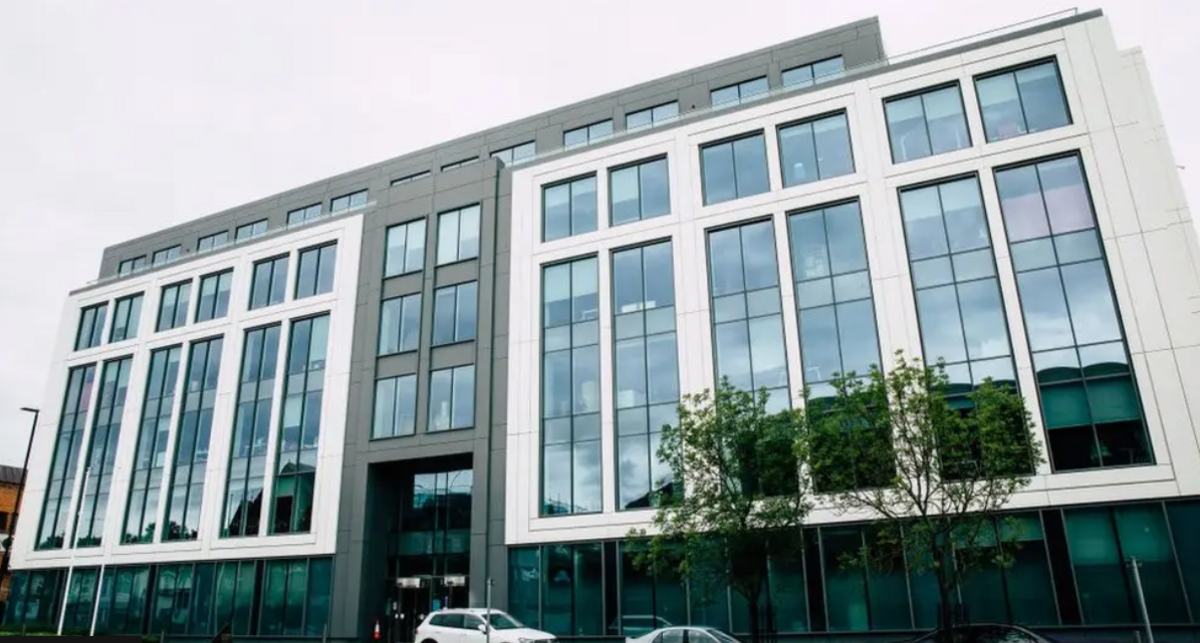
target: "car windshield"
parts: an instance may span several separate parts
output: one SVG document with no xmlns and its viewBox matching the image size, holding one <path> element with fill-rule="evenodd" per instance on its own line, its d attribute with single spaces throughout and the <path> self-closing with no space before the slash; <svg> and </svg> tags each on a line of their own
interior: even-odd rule
<svg viewBox="0 0 1200 643">
<path fill-rule="evenodd" d="M 525 627 L 510 616 L 502 612 L 491 612 L 486 614 L 486 618 L 492 627 L 497 630 L 506 630 L 517 629 Z"/>
</svg>

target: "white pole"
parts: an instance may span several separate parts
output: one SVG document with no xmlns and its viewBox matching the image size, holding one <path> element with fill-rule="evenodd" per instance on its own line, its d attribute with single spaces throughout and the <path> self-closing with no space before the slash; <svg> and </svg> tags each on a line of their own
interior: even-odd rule
<svg viewBox="0 0 1200 643">
<path fill-rule="evenodd" d="M 96 621 L 98 613 L 99 603 L 105 572 L 105 563 L 102 562 L 96 582 L 94 593 L 94 601 L 89 636 L 95 636 L 95 631 Z"/>
<path fill-rule="evenodd" d="M 71 527 L 70 560 L 64 593 L 64 600 L 60 610 L 60 614 L 56 633 L 61 636 L 65 620 L 65 612 L 70 599 L 70 594 L 78 537 L 78 519 L 81 512 L 90 475 L 90 465 L 85 468 L 80 494 L 80 499 L 77 505 Z"/>
<path fill-rule="evenodd" d="M 1135 557 L 1130 557 L 1129 564 L 1132 569 L 1135 586 L 1147 636 L 1147 643 L 1154 643 L 1154 638 L 1151 626 L 1140 576 L 1140 570 L 1141 562 Z"/>
<path fill-rule="evenodd" d="M 486 582 L 485 593 L 485 643 L 490 643 L 490 632 L 492 628 L 491 623 L 491 598 L 493 579 L 489 577 Z"/>
</svg>

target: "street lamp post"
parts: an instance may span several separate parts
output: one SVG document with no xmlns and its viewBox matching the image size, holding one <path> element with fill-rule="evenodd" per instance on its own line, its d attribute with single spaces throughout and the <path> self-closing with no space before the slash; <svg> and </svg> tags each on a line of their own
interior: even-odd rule
<svg viewBox="0 0 1200 643">
<path fill-rule="evenodd" d="M 21 407 L 20 410 L 32 414 L 33 418 L 26 452 L 19 482 L 15 504 L 9 527 L 9 533 L 4 542 L 4 554 L 0 562 L 0 584 L 8 573 L 9 562 L 15 529 L 12 523 L 19 517 L 27 475 L 29 460 L 40 410 L 36 408 L 26 407 Z"/>
</svg>

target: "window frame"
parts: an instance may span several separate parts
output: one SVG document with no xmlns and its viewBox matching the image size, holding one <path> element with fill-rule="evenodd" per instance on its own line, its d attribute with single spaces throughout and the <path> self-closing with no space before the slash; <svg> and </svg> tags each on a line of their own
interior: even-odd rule
<svg viewBox="0 0 1200 643">
<path fill-rule="evenodd" d="M 232 297 L 232 284 L 234 268 L 229 268 L 206 274 L 200 276 L 197 291 L 197 305 L 192 315 L 192 323 L 202 323 L 227 317 L 229 313 L 229 307 Z M 201 304 L 204 295 L 203 291 L 205 283 L 211 279 L 217 279 L 216 290 L 214 290 L 212 303 L 213 315 L 205 319 L 199 319 L 202 308 Z M 222 314 L 216 315 L 222 277 L 228 277 L 228 285 L 225 309 Z"/>
<path fill-rule="evenodd" d="M 481 201 L 440 211 L 436 215 L 436 232 L 434 242 L 434 248 L 435 268 L 442 267 L 479 259 L 482 252 L 482 231 L 484 214 Z M 441 246 L 441 237 L 443 229 L 443 217 L 452 213 L 456 214 L 455 247 L 455 255 L 453 259 L 442 262 L 438 256 L 438 252 Z M 476 245 L 475 254 L 471 256 L 462 256 L 463 235 L 462 216 L 463 212 L 473 208 L 477 210 L 476 233 Z"/>
<path fill-rule="evenodd" d="M 425 269 L 429 247 L 428 239 L 429 217 L 425 216 L 420 218 L 405 221 L 387 226 L 384 230 L 384 245 L 383 280 L 420 273 Z M 393 274 L 388 274 L 388 261 L 390 250 L 388 240 L 394 230 L 404 228 L 405 239 L 404 246 L 405 260 L 401 262 L 403 267 L 407 267 L 407 256 L 411 231 L 408 226 L 419 225 L 422 229 L 422 249 L 420 267 L 410 270 L 406 269 Z M 436 234 L 434 248 L 436 254 Z"/>
<path fill-rule="evenodd" d="M 425 170 L 411 174 L 402 176 L 392 180 L 389 185 L 389 187 L 394 187 L 416 181 L 431 176 L 432 174 L 431 170 Z"/>
<path fill-rule="evenodd" d="M 976 106 L 980 117 L 980 125 L 983 130 L 985 144 L 996 143 L 1038 133 L 1073 126 L 1076 122 L 1067 93 L 1062 68 L 1056 55 L 1048 55 L 1001 68 L 976 74 L 971 77 Z M 1048 63 L 1053 66 L 1058 84 L 1058 88 L 1067 122 L 1057 127 L 1036 132 L 1028 132 L 1028 123 L 1023 98 L 1020 91 L 1020 87 L 1016 85 L 1015 74 L 1020 71 L 1040 66 Z M 1022 123 L 1026 131 L 1020 134 L 992 140 L 987 135 L 988 128 L 978 90 L 978 82 L 1007 74 L 1012 74 L 1018 102 L 1021 111 Z"/>
<path fill-rule="evenodd" d="M 415 372 L 376 378 L 372 393 L 371 429 L 369 436 L 370 441 L 384 440 L 415 435 L 417 434 L 419 426 L 419 404 L 420 398 L 419 375 Z M 377 434 L 376 429 L 379 422 L 379 406 L 380 384 L 387 381 L 393 381 L 393 396 L 390 402 L 392 409 L 392 416 L 389 420 L 389 426 L 393 429 L 399 429 L 398 425 L 391 421 L 395 419 L 398 414 L 397 408 L 401 399 L 400 390 L 401 380 L 412 378 L 412 430 L 407 432 L 396 432 L 385 435 Z"/>
<path fill-rule="evenodd" d="M 709 90 L 710 108 L 714 110 L 740 105 L 769 95 L 772 90 L 770 83 L 770 79 L 768 74 L 764 74 L 732 83 L 726 84 Z M 737 87 L 737 98 L 717 103 L 713 99 L 713 95 L 721 91 Z M 763 91 L 745 96 L 743 94 L 743 87 L 748 84 L 757 82 L 762 80 L 766 86 Z"/>
<path fill-rule="evenodd" d="M 478 280 L 472 280 L 434 288 L 432 329 L 430 343 L 432 347 L 447 346 L 477 341 L 479 332 L 479 320 L 478 309 L 479 295 Z M 447 341 L 437 341 L 439 323 L 439 313 L 439 300 L 438 293 L 453 290 L 454 298 L 454 303 L 451 320 L 453 338 Z M 458 337 L 459 317 L 462 311 L 463 289 L 468 287 L 473 287 L 475 311 L 473 324 L 475 332 L 469 337 Z"/>
<path fill-rule="evenodd" d="M 630 132 L 646 130 L 678 121 L 681 117 L 678 100 L 673 100 L 625 113 L 624 117 L 625 121 L 625 131 Z M 674 104 L 676 112 L 674 116 L 668 117 L 660 121 L 654 120 L 654 111 L 658 109 Z M 644 113 L 650 113 L 650 120 L 647 124 L 630 126 L 629 121 L 631 117 L 637 116 Z"/>
<path fill-rule="evenodd" d="M 140 321 L 143 305 L 145 301 L 144 291 L 116 298 L 113 303 L 113 312 L 108 334 L 108 344 L 137 338 L 140 327 Z M 125 317 L 124 336 L 120 338 L 114 337 L 117 326 L 117 318 L 122 309 L 122 304 L 129 302 Z M 134 302 L 136 302 L 136 315 L 134 315 Z M 131 328 L 133 332 L 129 333 Z"/>
<path fill-rule="evenodd" d="M 234 244 L 244 242 L 266 235 L 269 230 L 269 219 L 265 218 L 240 225 L 235 228 L 234 239 Z M 262 228 L 261 232 L 255 232 L 256 227 L 262 223 Z M 244 236 L 241 233 L 242 229 L 250 231 Z"/>
<path fill-rule="evenodd" d="M 252 311 L 279 305 L 288 301 L 288 275 L 291 269 L 290 260 L 291 255 L 290 251 L 283 254 L 276 255 L 254 261 L 251 266 L 250 285 L 248 292 L 247 310 Z M 255 286 L 255 280 L 259 267 L 266 264 L 271 264 L 271 274 L 267 284 L 267 301 L 259 306 L 254 306 Z M 270 302 L 270 294 L 275 285 L 275 264 L 280 260 L 285 261 L 284 275 L 282 277 L 284 285 L 282 299 L 277 302 Z"/>
<path fill-rule="evenodd" d="M 166 248 L 154 251 L 151 255 L 150 263 L 151 267 L 157 267 L 169 264 L 179 260 L 182 255 L 182 246 L 177 244 Z M 160 255 L 164 257 L 160 260 Z"/>
<path fill-rule="evenodd" d="M 159 288 L 159 297 L 154 332 L 162 332 L 186 326 L 188 322 L 192 292 L 192 285 L 195 278 L 189 278 L 164 285 Z M 176 289 L 175 309 L 172 316 L 173 320 L 180 317 L 179 306 L 179 289 L 187 287 L 187 295 L 182 316 L 183 320 L 177 324 L 173 322 L 170 327 L 162 327 L 163 304 L 165 299 L 164 294 L 169 289 Z"/>
<path fill-rule="evenodd" d="M 784 190 L 847 176 L 853 176 L 859 172 L 854 149 L 854 139 L 850 129 L 849 111 L 846 107 L 832 110 L 781 123 L 775 126 L 780 175 L 780 184 Z M 798 126 L 809 125 L 813 131 L 813 150 L 814 156 L 817 160 L 817 178 L 809 181 L 787 184 L 787 171 L 784 160 L 783 131 Z M 817 144 L 815 126 L 817 122 L 841 117 L 845 124 L 847 148 L 851 171 L 823 177 L 819 160 L 820 155 Z"/>
<path fill-rule="evenodd" d="M 445 172 L 464 167 L 476 163 L 480 161 L 480 157 L 477 155 L 451 162 L 440 166 L 439 171 L 441 172 Z"/>
<path fill-rule="evenodd" d="M 834 56 L 830 56 L 822 59 L 794 66 L 781 70 L 781 87 L 790 88 L 794 87 L 798 89 L 812 87 L 819 84 L 836 80 L 844 76 L 845 72 L 844 59 L 843 55 L 839 54 Z M 816 65 L 838 59 L 842 59 L 842 68 L 836 75 L 832 74 L 826 74 L 822 76 L 816 76 Z M 811 79 L 808 84 L 798 83 L 798 82 L 787 84 L 783 77 L 790 72 L 806 68 L 809 68 Z M 817 80 L 820 78 L 824 78 L 824 80 Z"/>
<path fill-rule="evenodd" d="M 670 162 L 668 153 L 664 153 L 617 165 L 607 168 L 607 198 L 608 220 L 607 224 L 609 228 L 622 225 L 634 224 L 646 220 L 668 216 L 672 215 Z M 613 217 L 613 178 L 615 173 L 631 169 L 637 169 L 638 189 L 638 218 L 617 223 Z M 641 167 L 663 161 L 665 169 L 666 211 L 661 213 L 648 216 L 643 212 L 643 195 L 641 183 Z"/>
<path fill-rule="evenodd" d="M 769 193 L 775 189 L 770 180 L 769 153 L 766 143 L 766 129 L 763 128 L 703 143 L 698 146 L 701 194 L 702 198 L 701 207 L 710 207 L 742 199 Z M 751 139 L 755 137 L 762 137 L 764 168 L 764 175 L 767 180 L 767 187 L 765 191 L 745 195 L 737 194 L 737 170 L 736 155 L 733 155 L 734 185 L 735 197 L 711 203 L 708 200 L 708 188 L 705 178 L 705 169 L 704 150 L 728 144 L 731 148 L 731 155 L 733 150 L 732 145 L 739 141 Z"/>
<path fill-rule="evenodd" d="M 612 138 L 616 132 L 614 119 L 610 117 L 566 130 L 563 130 L 562 137 L 562 149 L 573 149 L 597 143 Z M 567 142 L 568 135 L 581 131 L 586 130 L 586 136 L 584 142 L 570 143 Z M 609 133 L 596 136 L 592 135 L 592 128 L 608 123 Z"/>
<path fill-rule="evenodd" d="M 117 273 L 117 277 L 127 276 L 146 269 L 147 265 L 147 258 L 145 254 L 139 256 L 125 259 L 118 262 Z"/>
<path fill-rule="evenodd" d="M 515 165 L 537 156 L 536 144 L 536 139 L 531 139 L 524 142 L 512 145 L 489 152 L 489 158 L 497 158 L 506 165 Z M 532 153 L 516 158 L 516 151 L 526 146 L 532 146 Z M 503 158 L 504 153 L 508 153 L 508 161 Z"/>
<path fill-rule="evenodd" d="M 429 382 L 426 393 L 428 398 L 427 403 L 426 433 L 434 434 L 474 429 L 477 425 L 477 417 L 478 409 L 475 403 L 478 389 L 478 369 L 475 361 L 470 363 L 429 370 Z M 450 373 L 449 396 L 449 425 L 445 428 L 435 429 L 433 395 L 434 391 L 433 378 L 436 373 Z M 470 424 L 465 426 L 455 426 L 454 420 L 459 401 L 455 391 L 460 373 L 463 369 L 471 369 L 472 385 L 469 402 L 471 406 Z"/>
<path fill-rule="evenodd" d="M 196 248 L 196 254 L 211 252 L 230 244 L 229 231 L 226 229 L 198 238 Z M 210 242 L 207 248 L 203 247 L 206 241 Z M 218 238 L 221 241 L 218 243 Z"/>
<path fill-rule="evenodd" d="M 319 219 L 326 215 L 323 209 L 323 203 L 321 201 L 290 210 L 286 213 L 285 220 L 285 227 L 290 228 L 300 226 Z M 304 217 L 296 221 L 292 220 L 294 214 L 299 214 Z M 316 207 L 316 213 L 311 215 L 308 213 Z"/>
<path fill-rule="evenodd" d="M 1083 154 L 1080 150 L 1074 149 L 997 166 L 991 169 L 991 176 L 996 192 L 1000 218 L 1010 256 L 1014 243 L 1010 239 L 1008 222 L 1003 213 L 1003 201 L 999 195 L 999 175 L 1006 171 L 1028 168 L 1037 169 L 1041 164 L 1073 158 L 1077 162 L 1093 225 L 1091 228 L 1055 234 L 1050 226 L 1046 235 L 1020 239 L 1016 244 L 1040 240 L 1053 240 L 1057 237 L 1090 230 L 1096 235 L 1099 258 L 1064 262 L 1057 260 L 1058 252 L 1055 248 L 1055 263 L 1044 267 L 1019 270 L 1015 262 L 1010 260 L 1011 273 L 1016 285 L 1016 294 L 1025 340 L 1024 347 L 1029 356 L 1040 415 L 1039 419 L 1047 463 L 1053 473 L 1074 473 L 1108 471 L 1157 465 L 1160 458 L 1156 449 L 1144 400 L 1143 386 L 1139 381 L 1129 343 L 1129 336 L 1112 274 L 1112 267 L 1101 234 L 1099 218 Z M 1051 432 L 1065 427 L 1050 428 L 1046 419 L 1046 406 L 1042 395 L 1043 383 L 1039 380 L 1029 323 L 1019 283 L 1019 274 L 1045 270 L 1051 268 L 1055 269 L 1061 284 L 1063 267 L 1090 263 L 1098 260 L 1103 265 L 1120 339 L 1100 342 L 1079 343 L 1073 330 L 1074 320 L 1064 285 L 1064 300 L 1067 306 L 1067 318 L 1072 327 L 1072 345 L 1042 349 L 1035 353 L 1073 350 L 1078 354 L 1080 348 L 1104 345 L 1120 341 L 1123 347 L 1131 385 L 1140 415 L 1141 433 L 1147 449 L 1147 462 L 1139 463 L 1061 469 L 1056 465 L 1050 439 Z M 1090 403 L 1087 385 L 1089 381 L 1117 379 L 1121 376 L 1085 376 L 1081 364 L 1079 377 L 1066 380 L 1058 380 L 1048 383 L 1051 387 L 1074 383 L 1082 386 L 1086 400 Z M 1088 423 L 1096 453 L 1101 453 L 1097 424 L 1094 420 Z M 1045 191 L 1042 186 L 1039 172 L 1039 195 L 1044 203 Z M 1050 214 L 1046 212 L 1048 226 Z"/>
<path fill-rule="evenodd" d="M 540 187 L 540 243 L 551 243 L 598 231 L 600 218 L 598 198 L 599 184 L 598 171 L 594 171 L 543 184 Z M 595 229 L 575 232 L 573 224 L 573 187 L 575 183 L 587 180 L 592 179 L 595 183 L 596 214 Z M 569 233 L 565 236 L 547 239 L 546 234 L 546 195 L 549 190 L 563 186 L 568 186 L 568 196 L 567 200 L 568 208 L 567 226 Z"/>
<path fill-rule="evenodd" d="M 366 206 L 369 201 L 369 188 L 364 188 L 330 199 L 330 215 L 358 209 Z M 346 206 L 339 209 L 337 206 L 338 202 L 345 200 Z M 360 195 L 362 195 L 362 203 L 355 204 L 354 201 Z"/>
<path fill-rule="evenodd" d="M 334 293 L 337 264 L 338 240 L 334 240 L 302 248 L 297 251 L 296 256 L 297 262 L 294 283 L 292 289 L 292 301 Z M 312 257 L 315 252 L 315 268 L 312 277 L 312 293 L 301 294 L 303 262 L 306 256 Z M 321 274 L 325 266 L 325 250 L 333 248 L 330 259 L 332 263 L 330 281 L 330 287 L 328 291 L 320 291 L 321 279 Z"/>
<path fill-rule="evenodd" d="M 961 81 L 957 78 L 946 82 L 936 84 L 886 97 L 882 100 L 883 112 L 883 120 L 889 145 L 890 159 L 892 165 L 899 165 L 946 154 L 949 154 L 974 147 L 975 141 L 971 131 L 971 126 L 966 107 Z M 891 124 L 888 115 L 888 104 L 944 90 L 954 88 L 958 89 L 958 95 L 966 138 L 966 144 L 962 147 L 943 152 L 933 152 L 932 139 L 929 130 L 929 121 L 922 102 L 922 118 L 927 142 L 931 151 L 928 155 L 901 160 L 896 160 L 896 152 L 892 144 Z"/>
<path fill-rule="evenodd" d="M 379 309 L 379 331 L 375 349 L 377 358 L 420 351 L 421 316 L 424 296 L 422 290 L 406 294 L 381 299 Z M 404 349 L 401 341 L 397 341 L 398 351 L 383 352 L 381 345 L 384 338 L 382 318 L 384 310 L 388 302 L 395 301 L 399 303 L 399 338 L 403 338 L 404 332 L 403 318 L 405 300 L 416 297 L 416 305 L 418 310 L 416 331 L 417 337 L 416 346 L 410 349 Z"/>
<path fill-rule="evenodd" d="M 108 313 L 109 303 L 108 299 L 97 303 L 80 308 L 73 350 L 78 351 L 87 350 L 104 345 L 106 336 L 105 329 L 110 326 Z M 84 334 L 85 330 L 86 324 L 86 339 Z"/>
</svg>

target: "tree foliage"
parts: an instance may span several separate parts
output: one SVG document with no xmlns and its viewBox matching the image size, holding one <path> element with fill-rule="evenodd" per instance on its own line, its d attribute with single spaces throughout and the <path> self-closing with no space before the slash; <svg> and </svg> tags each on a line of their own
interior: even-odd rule
<svg viewBox="0 0 1200 643">
<path fill-rule="evenodd" d="M 858 559 L 865 564 L 893 564 L 897 560 L 905 561 L 911 571 L 933 573 L 938 580 L 942 624 L 950 621 L 953 592 L 970 572 L 985 564 L 1007 565 L 1021 535 L 1005 518 L 1003 510 L 1014 495 L 1029 483 L 1042 458 L 1034 443 L 1033 422 L 1014 386 L 987 381 L 963 394 L 952 390 L 943 365 L 928 366 L 897 353 L 896 364 L 886 376 L 876 368 L 865 378 L 844 377 L 835 381 L 836 396 L 807 403 L 797 453 L 833 510 L 874 520 L 871 543 Z"/>
<path fill-rule="evenodd" d="M 650 530 L 633 530 L 630 537 L 647 539 L 633 560 L 642 569 L 687 580 L 695 587 L 729 587 L 747 599 L 752 638 L 757 641 L 760 634 L 759 607 L 769 576 L 769 560 L 786 560 L 799 554 L 800 527 L 809 508 L 808 491 L 800 475 L 794 447 L 800 436 L 799 416 L 792 411 L 768 412 L 766 390 L 754 393 L 738 390 L 724 379 L 714 392 L 686 395 L 680 405 L 678 425 L 664 427 L 657 456 L 674 472 L 674 493 L 662 494 Z"/>
</svg>

